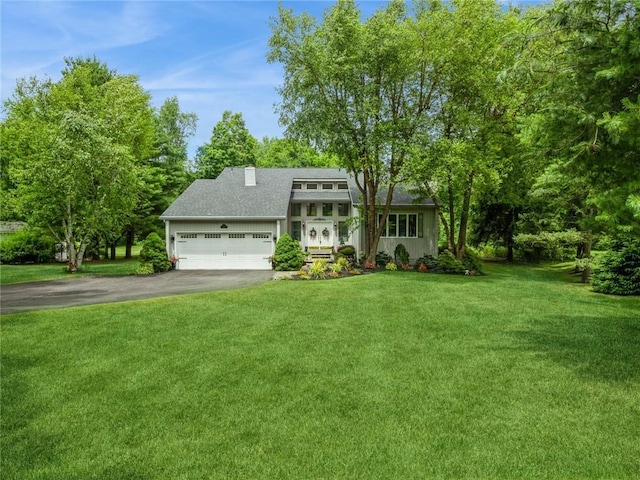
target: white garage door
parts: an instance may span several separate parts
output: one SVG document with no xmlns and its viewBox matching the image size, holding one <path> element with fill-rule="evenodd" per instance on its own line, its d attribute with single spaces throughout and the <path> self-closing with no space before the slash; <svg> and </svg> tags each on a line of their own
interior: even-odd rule
<svg viewBox="0 0 640 480">
<path fill-rule="evenodd" d="M 177 233 L 176 238 L 176 251 L 178 259 L 177 268 L 185 270 L 190 269 L 240 269 L 263 270 L 271 269 L 270 256 L 273 252 L 272 233 Z"/>
</svg>

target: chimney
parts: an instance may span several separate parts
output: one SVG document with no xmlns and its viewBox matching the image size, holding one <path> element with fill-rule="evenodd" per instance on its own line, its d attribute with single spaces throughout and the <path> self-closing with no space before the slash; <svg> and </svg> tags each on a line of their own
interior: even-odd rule
<svg viewBox="0 0 640 480">
<path fill-rule="evenodd" d="M 245 167 L 245 186 L 256 186 L 256 176 L 255 167 L 249 166 L 250 167 Z"/>
</svg>

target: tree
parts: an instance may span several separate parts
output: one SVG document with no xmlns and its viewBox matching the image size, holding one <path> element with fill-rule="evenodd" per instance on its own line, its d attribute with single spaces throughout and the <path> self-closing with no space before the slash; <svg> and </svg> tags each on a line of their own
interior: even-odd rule
<svg viewBox="0 0 640 480">
<path fill-rule="evenodd" d="M 285 126 L 287 136 L 306 140 L 323 150 L 336 155 L 342 164 L 354 177 L 362 196 L 366 230 L 366 261 L 374 263 L 379 238 L 384 228 L 395 186 L 399 181 L 403 165 L 410 155 L 416 134 L 425 124 L 434 96 L 440 65 L 433 63 L 431 46 L 436 39 L 408 14 L 404 1 L 394 0 L 362 23 L 354 0 L 340 0 L 326 13 L 320 26 L 309 14 L 295 15 L 280 5 L 278 17 L 272 20 L 268 61 L 282 63 L 285 73 L 284 84 L 279 90 L 282 100 L 278 108 L 281 123 Z M 381 207 L 383 221 L 378 224 L 377 217 Z M 379 195 L 386 188 L 386 197 L 380 202 Z M 416 12 L 418 16 L 426 14 L 427 8 Z"/>
<path fill-rule="evenodd" d="M 65 60 L 66 67 L 59 82 L 33 79 L 20 81 L 12 98 L 5 103 L 6 121 L 4 134 L 9 146 L 2 151 L 9 153 L 10 176 L 15 179 L 17 204 L 31 225 L 47 227 L 61 243 L 66 243 L 70 270 L 74 271 L 81 266 L 86 248 L 94 238 L 103 238 L 120 230 L 132 213 L 138 196 L 141 159 L 148 156 L 153 131 L 152 114 L 148 95 L 140 86 L 135 76 L 119 75 L 94 58 Z"/>
<path fill-rule="evenodd" d="M 571 0 L 564 2 L 557 2 L 536 20 L 536 28 L 530 38 L 530 45 L 534 46 L 541 42 L 552 42 L 553 51 L 535 65 L 535 75 L 545 83 L 537 102 L 538 111 L 527 120 L 526 138 L 544 155 L 554 158 L 570 175 L 582 177 L 590 186 L 591 193 L 599 211 L 599 219 L 613 232 L 638 235 L 640 231 L 640 170 L 637 165 L 640 154 L 640 51 L 637 45 L 640 28 L 640 15 L 638 1 L 606 0 Z"/>
<path fill-rule="evenodd" d="M 177 97 L 173 96 L 165 100 L 155 117 L 154 155 L 151 159 L 152 164 L 160 167 L 166 177 L 164 185 L 164 199 L 159 208 L 163 211 L 186 187 L 190 182 L 188 170 L 188 148 L 187 139 L 195 133 L 197 118 L 197 114 L 181 112 Z"/>
<path fill-rule="evenodd" d="M 270 138 L 266 137 L 259 143 L 257 153 L 256 166 L 261 167 L 273 168 L 280 167 L 294 168 L 301 167 L 318 167 L 322 168 L 338 166 L 338 159 L 334 156 L 324 153 L 320 153 L 314 148 L 303 142 L 293 139 Z"/>
<path fill-rule="evenodd" d="M 226 167 L 256 165 L 257 141 L 249 132 L 246 127 L 241 113 L 233 113 L 229 111 L 225 111 L 220 122 L 214 126 L 210 142 L 198 148 L 195 161 L 196 173 L 197 178 L 216 178 Z"/>
<path fill-rule="evenodd" d="M 154 112 L 154 133 L 151 157 L 145 160 L 145 168 L 141 179 L 142 189 L 134 215 L 124 231 L 126 238 L 126 258 L 131 258 L 131 249 L 137 235 L 145 237 L 151 232 L 159 230 L 158 216 L 181 194 L 191 181 L 191 176 L 188 170 L 188 150 L 187 139 L 195 133 L 197 118 L 196 114 L 181 112 L 178 99 L 174 96 L 166 99 L 158 111 Z"/>
<path fill-rule="evenodd" d="M 417 160 L 407 165 L 407 174 L 423 195 L 433 198 L 437 213 L 444 228 L 448 248 L 459 260 L 464 257 L 471 212 L 475 192 L 480 188 L 491 187 L 500 181 L 500 171 L 504 169 L 512 144 L 515 120 L 511 105 L 512 86 L 501 79 L 501 73 L 507 69 L 515 56 L 516 45 L 508 40 L 518 27 L 518 15 L 512 10 L 502 11 L 500 6 L 489 0 L 477 1 L 451 1 L 451 7 L 435 9 L 421 19 L 425 24 L 425 29 L 437 35 L 440 71 L 431 121 L 424 131 Z"/>
</svg>

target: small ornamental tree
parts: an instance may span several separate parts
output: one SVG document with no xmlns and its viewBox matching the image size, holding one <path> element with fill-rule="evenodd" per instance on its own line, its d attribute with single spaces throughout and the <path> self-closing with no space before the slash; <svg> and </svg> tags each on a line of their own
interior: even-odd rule
<svg viewBox="0 0 640 480">
<path fill-rule="evenodd" d="M 394 253 L 395 263 L 400 265 L 404 265 L 409 264 L 409 253 L 404 245 L 400 243 L 395 247 Z"/>
<path fill-rule="evenodd" d="M 277 271 L 295 271 L 300 269 L 304 263 L 305 255 L 300 246 L 299 242 L 293 239 L 290 235 L 285 233 L 280 238 L 277 243 L 275 253 L 274 259 Z"/>
<path fill-rule="evenodd" d="M 167 257 L 165 245 L 163 241 L 157 233 L 153 232 L 146 237 L 143 243 L 139 258 L 141 267 L 147 264 L 152 265 L 154 273 L 167 271 L 170 267 L 171 263 Z"/>
</svg>

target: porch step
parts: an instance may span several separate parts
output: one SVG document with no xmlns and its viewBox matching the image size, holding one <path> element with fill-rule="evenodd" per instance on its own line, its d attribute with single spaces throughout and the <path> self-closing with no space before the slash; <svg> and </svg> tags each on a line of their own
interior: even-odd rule
<svg viewBox="0 0 640 480">
<path fill-rule="evenodd" d="M 332 249 L 310 249 L 308 252 L 309 256 L 311 260 L 312 261 L 316 259 L 325 259 L 329 261 L 333 261 L 333 256 Z"/>
</svg>

